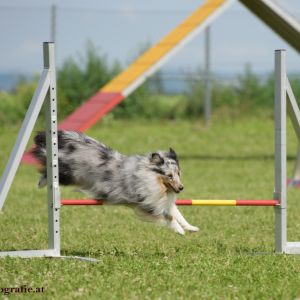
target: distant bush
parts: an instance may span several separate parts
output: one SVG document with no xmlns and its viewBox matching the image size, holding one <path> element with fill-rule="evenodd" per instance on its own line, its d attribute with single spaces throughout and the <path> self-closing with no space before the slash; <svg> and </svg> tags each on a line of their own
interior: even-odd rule
<svg viewBox="0 0 300 300">
<path fill-rule="evenodd" d="M 180 118 L 202 118 L 204 105 L 204 81 L 192 81 L 187 92 L 181 95 L 168 95 L 164 94 L 163 82 L 159 71 L 151 81 L 143 84 L 133 93 L 110 113 L 110 117 L 115 118 L 173 119 Z M 119 72 L 122 67 L 116 62 L 109 66 L 106 56 L 100 53 L 92 44 L 88 42 L 85 54 L 77 59 L 68 58 L 57 72 L 58 86 L 58 104 L 59 118 L 62 119 L 73 111 L 95 93 Z M 235 84 L 220 84 L 212 75 L 212 94 L 213 112 L 217 115 L 238 116 L 244 113 L 255 113 L 262 109 L 273 109 L 274 89 L 273 74 L 264 80 L 253 73 L 249 65 L 246 65 L 244 72 L 237 76 Z M 13 124 L 23 119 L 37 84 L 38 78 L 30 81 L 22 79 L 11 92 L 0 92 L 0 124 Z M 300 77 L 292 76 L 291 82 L 296 98 L 300 101 Z M 204 77 L 200 70 L 197 77 Z"/>
<path fill-rule="evenodd" d="M 24 80 L 26 79 L 21 79 L 13 91 L 9 92 L 0 92 L 0 124 L 14 124 L 20 122 L 24 117 L 29 105 L 35 90 L 37 83 L 37 78 L 33 79 L 35 80 L 29 81 Z"/>
<path fill-rule="evenodd" d="M 247 112 L 253 112 L 258 109 L 265 108 L 273 109 L 274 93 L 274 85 L 273 74 L 268 77 L 267 79 L 263 80 L 258 76 L 253 73 L 250 66 L 246 65 L 244 72 L 238 75 L 235 83 L 230 85 L 226 84 L 220 84 L 212 75 L 212 98 L 213 110 L 219 110 L 223 111 L 225 110 L 234 115 Z M 191 82 L 189 90 L 186 94 L 188 100 L 186 110 L 187 114 L 191 116 L 198 116 L 203 114 L 204 106 L 204 80 L 198 83 Z M 199 73 L 203 78 L 203 75 L 200 71 Z"/>
<path fill-rule="evenodd" d="M 62 118 L 69 114 L 94 94 L 117 74 L 121 71 L 120 64 L 116 62 L 112 65 L 108 64 L 107 56 L 99 54 L 99 53 L 92 43 L 88 43 L 85 56 L 76 61 L 72 58 L 68 58 L 58 72 L 59 113 L 61 118 Z M 136 90 L 111 113 L 114 118 L 132 118 L 136 116 L 145 116 L 145 108 L 149 99 L 151 98 L 151 94 L 149 84 L 145 83 Z M 136 55 L 139 56 L 140 52 Z"/>
<path fill-rule="evenodd" d="M 62 66 L 58 71 L 57 77 L 58 89 L 59 105 L 58 109 L 61 117 L 68 115 L 95 93 L 120 71 L 120 66 L 116 61 L 112 66 L 108 65 L 106 56 L 98 53 L 100 52 L 90 42 L 87 44 L 85 56 L 80 56 L 78 60 L 71 58 L 66 59 Z"/>
</svg>

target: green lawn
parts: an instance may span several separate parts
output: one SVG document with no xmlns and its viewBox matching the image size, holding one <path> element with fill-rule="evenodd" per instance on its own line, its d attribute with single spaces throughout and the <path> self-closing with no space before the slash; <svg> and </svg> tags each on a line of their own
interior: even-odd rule
<svg viewBox="0 0 300 300">
<path fill-rule="evenodd" d="M 300 297 L 300 256 L 274 255 L 274 219 L 273 208 L 255 207 L 185 207 L 180 209 L 192 224 L 200 227 L 200 233 L 179 236 L 164 228 L 140 221 L 129 208 L 122 207 L 64 207 L 61 212 L 62 244 L 62 254 L 96 257 L 100 262 L 94 263 L 70 259 L 14 259 L 10 258 L 0 259 L 0 288 L 26 285 L 30 287 L 44 287 L 44 294 L 31 294 L 31 299 L 295 299 Z M 272 118 L 245 117 L 237 120 L 215 120 L 209 131 L 196 122 L 111 121 L 108 117 L 87 133 L 124 153 L 142 153 L 152 150 L 174 148 L 180 156 L 185 189 L 180 198 L 225 199 L 246 198 L 267 199 L 272 198 L 274 186 L 274 131 Z M 23 249 L 42 249 L 47 246 L 47 230 L 46 191 L 36 189 L 38 177 L 34 167 L 21 165 L 3 211 L 0 215 L 0 250 Z M 289 240 L 300 240 L 300 213 L 299 190 L 289 189 L 288 232 Z M 0 171 L 2 171 L 18 128 L 1 127 L 0 132 Z M 288 168 L 291 175 L 296 148 L 296 140 L 293 133 L 288 134 Z M 72 188 L 62 188 L 62 197 L 82 197 Z"/>
</svg>

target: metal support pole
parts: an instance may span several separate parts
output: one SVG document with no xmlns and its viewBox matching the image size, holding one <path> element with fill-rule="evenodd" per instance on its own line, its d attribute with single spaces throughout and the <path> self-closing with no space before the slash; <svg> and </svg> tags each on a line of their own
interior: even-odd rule
<svg viewBox="0 0 300 300">
<path fill-rule="evenodd" d="M 205 66 L 204 75 L 204 113 L 205 125 L 207 126 L 210 124 L 211 120 L 211 112 L 212 108 L 211 97 L 211 84 L 210 63 L 210 27 L 208 26 L 205 30 L 205 49 L 204 62 Z"/>
<path fill-rule="evenodd" d="M 59 218 L 60 206 L 60 198 L 58 172 L 58 153 L 57 130 L 57 107 L 56 84 L 55 55 L 54 43 L 47 42 L 43 44 L 44 54 L 44 68 L 49 69 L 50 79 L 50 83 L 49 90 L 45 99 L 46 132 L 47 163 L 47 178 L 48 200 L 48 239 L 49 249 L 55 250 L 56 254 L 60 256 L 60 222 Z"/>
<path fill-rule="evenodd" d="M 275 184 L 274 199 L 279 200 L 280 204 L 279 206 L 275 207 L 275 251 L 279 253 L 285 252 L 287 243 L 286 207 L 286 141 L 286 65 L 285 60 L 286 54 L 285 50 L 276 50 L 275 53 Z"/>
<path fill-rule="evenodd" d="M 44 70 L 39 81 L 37 89 L 36 89 L 29 107 L 24 119 L 16 141 L 1 179 L 0 184 L 0 211 L 3 206 L 12 183 L 20 163 L 27 144 L 42 106 L 44 99 L 49 87 L 49 74 L 47 70 Z"/>
<path fill-rule="evenodd" d="M 51 7 L 51 41 L 54 43 L 56 43 L 56 28 L 57 12 L 57 7 L 54 3 Z"/>
</svg>

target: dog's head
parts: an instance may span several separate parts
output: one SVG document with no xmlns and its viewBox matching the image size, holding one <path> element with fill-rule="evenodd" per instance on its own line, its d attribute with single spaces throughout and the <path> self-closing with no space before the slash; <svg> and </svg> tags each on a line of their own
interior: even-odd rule
<svg viewBox="0 0 300 300">
<path fill-rule="evenodd" d="M 160 177 L 161 181 L 167 189 L 178 193 L 183 190 L 184 187 L 181 181 L 180 176 L 181 178 L 181 173 L 177 156 L 176 152 L 171 148 L 168 152 L 164 152 L 160 151 L 156 152 L 150 154 L 149 158 L 151 166 L 151 170 L 157 173 Z"/>
</svg>

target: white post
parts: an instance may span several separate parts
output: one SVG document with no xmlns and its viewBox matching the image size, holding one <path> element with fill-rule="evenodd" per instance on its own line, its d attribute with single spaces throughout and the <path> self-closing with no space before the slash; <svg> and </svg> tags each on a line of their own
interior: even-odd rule
<svg viewBox="0 0 300 300">
<path fill-rule="evenodd" d="M 281 253 L 285 252 L 287 243 L 286 207 L 286 183 L 287 185 L 286 176 L 286 67 L 285 60 L 286 54 L 285 50 L 276 50 L 275 53 L 275 184 L 274 199 L 280 200 L 280 205 L 275 208 L 275 250 L 277 253 Z"/>
<path fill-rule="evenodd" d="M 55 250 L 56 254 L 60 256 L 60 222 L 59 218 L 60 206 L 59 177 L 58 179 L 58 153 L 57 130 L 57 107 L 56 84 L 55 55 L 54 43 L 47 42 L 43 44 L 44 54 L 44 68 L 49 69 L 50 77 L 50 83 L 49 90 L 45 99 L 46 132 L 47 163 L 47 178 L 48 200 L 48 235 L 49 249 Z"/>
</svg>

